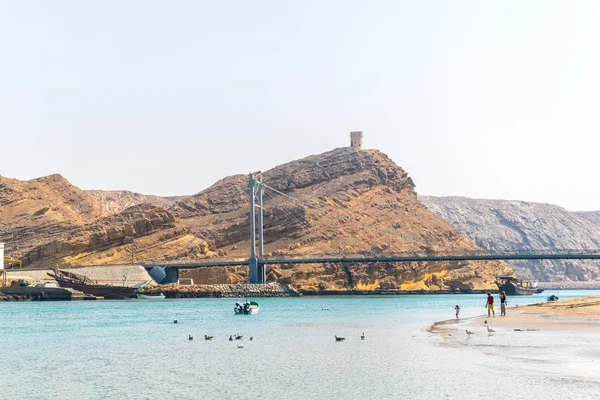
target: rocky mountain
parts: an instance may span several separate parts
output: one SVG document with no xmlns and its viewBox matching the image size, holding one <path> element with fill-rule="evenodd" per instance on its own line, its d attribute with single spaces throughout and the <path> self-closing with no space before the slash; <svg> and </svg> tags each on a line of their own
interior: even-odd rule
<svg viewBox="0 0 600 400">
<path fill-rule="evenodd" d="M 518 201 L 473 199 L 462 197 L 443 197 L 421 196 L 418 198 L 433 212 L 451 223 L 460 231 L 482 248 L 500 251 L 514 251 L 548 249 L 554 250 L 569 249 L 579 250 L 600 248 L 600 235 L 599 212 L 581 213 L 570 212 L 555 205 Z M 523 278 L 544 281 L 580 281 L 600 279 L 600 262 L 590 261 L 546 261 L 533 260 L 529 261 L 511 261 L 516 274 Z"/>
<path fill-rule="evenodd" d="M 383 153 L 375 150 L 355 151 L 347 147 L 284 164 L 260 174 L 265 185 L 265 254 L 270 255 L 333 254 L 411 252 L 425 252 L 450 247 L 477 249 L 474 245 L 463 237 L 448 223 L 431 213 L 417 199 L 412 179 Z M 511 273 L 504 263 L 430 263 L 419 265 L 361 265 L 345 270 L 338 265 L 326 266 L 315 265 L 272 268 L 268 274 L 268 279 L 284 283 L 299 282 L 305 287 L 326 288 L 332 289 L 345 287 L 422 289 L 457 287 L 490 288 L 493 276 L 501 271 Z M 248 176 L 239 175 L 226 178 L 207 189 L 175 204 L 171 209 L 176 218 L 198 237 L 208 242 L 211 249 L 227 256 L 247 257 L 249 253 L 248 196 Z M 193 271 L 188 276 L 203 279 L 206 271 Z"/>
<path fill-rule="evenodd" d="M 0 176 L 0 241 L 7 242 L 7 249 L 17 255 L 21 255 L 38 245 L 48 241 L 75 227 L 90 223 L 106 216 L 106 212 L 94 199 L 59 175 L 56 174 L 27 181 L 21 181 Z"/>
<path fill-rule="evenodd" d="M 135 261 L 156 262 L 174 261 L 187 262 L 208 257 L 249 257 L 248 176 L 236 175 L 222 179 L 206 190 L 177 201 L 169 207 L 138 203 L 149 199 L 124 192 L 116 194 L 80 191 L 58 176 L 39 178 L 62 182 L 62 189 L 26 197 L 17 193 L 35 193 L 36 180 L 24 182 L 4 179 L 0 194 L 0 213 L 8 218 L 0 220 L 0 239 L 6 242 L 11 256 L 22 258 L 27 265 L 56 265 L 129 263 L 134 252 Z M 343 148 L 288 163 L 258 174 L 264 181 L 264 227 L 266 255 L 343 254 L 370 254 L 408 252 L 428 253 L 449 248 L 474 250 L 478 247 L 462 235 L 450 224 L 431 212 L 418 200 L 412 179 L 386 155 L 376 150 L 360 150 Z M 404 289 L 491 288 L 494 275 L 512 273 L 511 268 L 503 262 L 434 263 L 341 265 L 284 265 L 268 268 L 268 280 L 310 289 Z M 248 267 L 192 270 L 182 274 L 207 283 L 236 283 L 247 279 Z M 48 234 L 38 235 L 38 216 L 47 220 L 54 215 L 49 225 L 56 227 L 60 216 L 64 216 L 64 225 Z M 18 240 L 6 232 L 18 232 Z"/>
<path fill-rule="evenodd" d="M 109 214 L 116 214 L 130 207 L 145 203 L 150 204 L 167 209 L 173 205 L 178 200 L 186 197 L 182 196 L 163 197 L 151 195 L 147 195 L 123 190 L 119 191 L 87 190 L 87 193 L 91 195 L 102 208 Z"/>
<path fill-rule="evenodd" d="M 575 212 L 575 214 L 595 225 L 598 230 L 600 230 L 600 211 L 588 211 L 586 212 Z"/>
</svg>

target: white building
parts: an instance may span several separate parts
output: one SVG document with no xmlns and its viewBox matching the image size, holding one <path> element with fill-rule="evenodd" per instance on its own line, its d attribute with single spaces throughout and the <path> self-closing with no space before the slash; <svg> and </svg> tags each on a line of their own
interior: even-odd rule
<svg viewBox="0 0 600 400">
<path fill-rule="evenodd" d="M 356 149 L 361 150 L 363 146 L 363 132 L 361 131 L 354 131 L 350 132 L 351 142 L 351 146 L 349 147 Z"/>
</svg>

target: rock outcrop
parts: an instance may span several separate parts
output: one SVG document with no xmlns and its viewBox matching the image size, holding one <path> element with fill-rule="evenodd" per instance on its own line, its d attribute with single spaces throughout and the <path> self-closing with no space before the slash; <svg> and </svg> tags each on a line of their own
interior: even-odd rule
<svg viewBox="0 0 600 400">
<path fill-rule="evenodd" d="M 108 215 L 102 207 L 90 196 L 84 191 L 74 186 L 62 176 L 56 174 L 27 181 L 21 181 L 0 176 L 0 241 L 6 242 L 7 250 L 13 255 L 18 257 L 37 246 L 61 237 L 65 232 L 75 228 L 95 221 Z"/>
<path fill-rule="evenodd" d="M 594 225 L 596 227 L 597 231 L 600 231 L 600 211 L 588 211 L 586 212 L 575 212 L 576 215 L 583 218 Z"/>
<path fill-rule="evenodd" d="M 87 190 L 87 193 L 91 195 L 102 208 L 109 214 L 116 214 L 130 207 L 146 203 L 167 209 L 173 205 L 178 200 L 186 197 L 182 196 L 163 197 L 151 195 L 147 195 L 123 190 L 119 191 Z"/>
<path fill-rule="evenodd" d="M 445 197 L 419 196 L 420 200 L 432 211 L 454 225 L 458 230 L 483 248 L 498 251 L 560 250 L 565 249 L 579 250 L 600 248 L 600 212 L 574 213 L 555 205 L 518 201 L 473 199 L 462 197 Z M 529 261 L 511 261 L 517 275 L 525 279 L 533 279 L 543 281 L 584 281 L 600 279 L 600 262 L 571 260 L 565 261 L 548 261 L 533 260 Z"/>
</svg>

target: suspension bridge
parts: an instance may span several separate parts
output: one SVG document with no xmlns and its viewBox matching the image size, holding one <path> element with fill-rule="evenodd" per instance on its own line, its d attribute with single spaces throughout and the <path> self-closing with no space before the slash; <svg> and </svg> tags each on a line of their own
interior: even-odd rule
<svg viewBox="0 0 600 400">
<path fill-rule="evenodd" d="M 158 283 L 174 283 L 178 281 L 180 270 L 215 267 L 249 266 L 250 283 L 266 283 L 265 266 L 270 265 L 299 264 L 365 263 L 440 262 L 465 261 L 486 261 L 541 260 L 600 260 L 600 249 L 574 250 L 570 249 L 503 252 L 496 251 L 453 248 L 442 248 L 438 251 L 431 251 L 432 246 L 439 247 L 420 238 L 408 237 L 395 232 L 365 223 L 317 206 L 282 192 L 263 182 L 263 178 L 250 174 L 248 187 L 249 199 L 249 221 L 250 253 L 249 257 L 235 258 L 213 258 L 196 262 L 176 263 L 143 263 L 144 266 Z M 273 256 L 264 254 L 264 199 L 265 191 L 273 198 L 277 196 L 299 202 L 304 206 L 318 211 L 348 223 L 356 224 L 366 229 L 370 229 L 383 234 L 393 235 L 429 247 L 425 252 L 389 252 L 385 254 L 334 254 Z M 286 212 L 288 217 L 296 219 L 290 212 Z"/>
</svg>

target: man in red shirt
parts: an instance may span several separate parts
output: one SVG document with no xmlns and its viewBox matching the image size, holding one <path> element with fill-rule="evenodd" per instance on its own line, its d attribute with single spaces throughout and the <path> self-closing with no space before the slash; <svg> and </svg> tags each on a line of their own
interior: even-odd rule
<svg viewBox="0 0 600 400">
<path fill-rule="evenodd" d="M 488 291 L 487 296 L 486 308 L 488 309 L 488 317 L 490 317 L 490 312 L 491 310 L 491 315 L 495 317 L 494 306 L 494 297 Z"/>
</svg>

